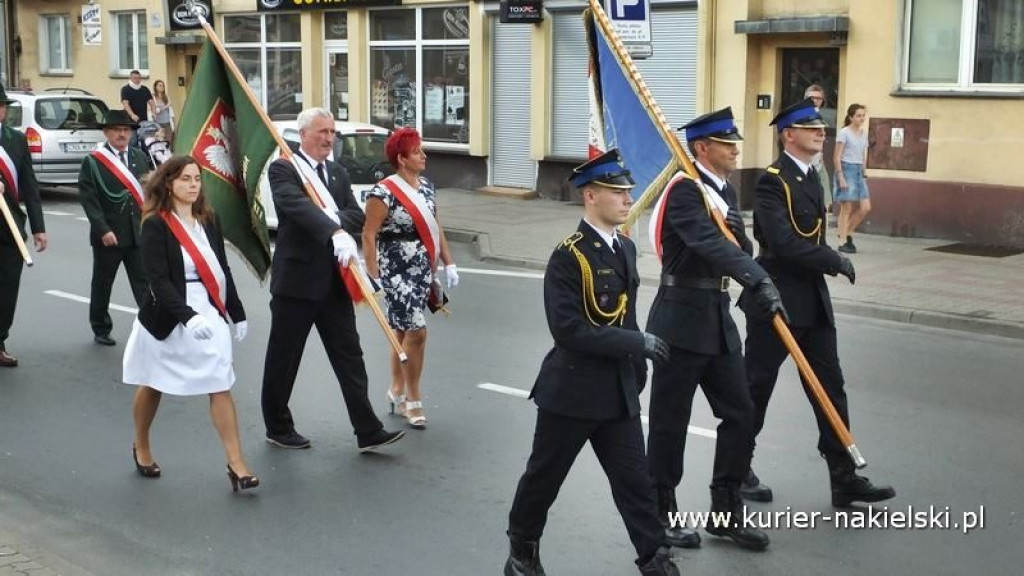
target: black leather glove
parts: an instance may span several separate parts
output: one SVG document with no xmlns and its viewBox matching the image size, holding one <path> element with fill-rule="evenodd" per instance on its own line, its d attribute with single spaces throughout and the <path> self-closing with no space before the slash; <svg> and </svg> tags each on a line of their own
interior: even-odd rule
<svg viewBox="0 0 1024 576">
<path fill-rule="evenodd" d="M 654 360 L 656 362 L 667 362 L 670 355 L 670 349 L 668 344 L 661 338 L 653 334 L 644 332 L 644 354 L 646 358 Z"/>
<path fill-rule="evenodd" d="M 741 238 L 745 236 L 745 228 L 743 220 L 738 210 L 729 209 L 726 216 L 726 221 L 729 228 L 737 238 Z"/>
<path fill-rule="evenodd" d="M 841 260 L 839 270 L 839 274 L 847 277 L 851 284 L 855 284 L 856 273 L 852 261 L 844 255 L 840 254 Z"/>
<path fill-rule="evenodd" d="M 774 318 L 776 313 L 781 314 L 783 320 L 788 323 L 789 319 L 788 315 L 783 305 L 780 293 L 774 283 L 770 278 L 765 278 L 757 284 L 754 288 L 755 299 L 759 308 L 770 318 Z"/>
</svg>

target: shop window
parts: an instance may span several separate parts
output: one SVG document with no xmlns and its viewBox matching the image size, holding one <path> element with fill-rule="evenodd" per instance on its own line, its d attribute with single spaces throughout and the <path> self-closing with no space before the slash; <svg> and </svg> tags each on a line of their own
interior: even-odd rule
<svg viewBox="0 0 1024 576">
<path fill-rule="evenodd" d="M 347 40 L 347 13 L 344 11 L 329 11 L 324 13 L 324 35 L 326 41 L 337 40 Z"/>
<path fill-rule="evenodd" d="M 469 97 L 469 19 L 468 6 L 442 8 L 371 10 L 371 122 L 388 127 L 413 127 L 419 130 L 425 141 L 468 145 Z"/>
<path fill-rule="evenodd" d="M 1024 91 L 1024 0 L 912 0 L 907 2 L 904 84 L 905 89 L 952 90 L 1004 90 Z"/>
<path fill-rule="evenodd" d="M 114 30 L 114 74 L 123 76 L 127 76 L 131 70 L 138 70 L 144 75 L 148 75 L 148 47 L 145 11 L 134 11 L 132 12 L 115 12 L 111 13 Z"/>
<path fill-rule="evenodd" d="M 283 14 L 259 14 L 225 15 L 223 20 L 225 44 L 253 92 L 258 96 L 271 119 L 293 119 L 303 108 L 302 99 L 301 45 L 300 22 L 298 14 L 287 13 Z"/>
<path fill-rule="evenodd" d="M 68 74 L 72 73 L 70 49 L 70 16 L 65 14 L 43 15 L 39 18 L 38 32 L 40 61 L 40 72 L 44 74 Z"/>
</svg>

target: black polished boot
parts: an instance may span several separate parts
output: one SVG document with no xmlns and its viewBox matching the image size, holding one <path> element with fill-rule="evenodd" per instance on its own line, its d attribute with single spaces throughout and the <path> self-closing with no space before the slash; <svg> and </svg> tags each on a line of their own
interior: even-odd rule
<svg viewBox="0 0 1024 576">
<path fill-rule="evenodd" d="M 740 546 L 751 550 L 762 551 L 767 548 L 770 542 L 768 536 L 762 531 L 752 527 L 743 526 L 743 506 L 738 487 L 726 486 L 711 486 L 711 516 L 705 529 L 708 533 L 717 536 L 730 538 Z M 727 525 L 719 525 L 725 520 L 714 515 L 717 513 L 730 513 Z"/>
<path fill-rule="evenodd" d="M 659 549 L 655 555 L 645 563 L 639 566 L 640 573 L 645 576 L 680 576 L 680 572 L 672 560 L 668 549 L 663 547 Z"/>
<path fill-rule="evenodd" d="M 829 454 L 824 456 L 828 465 L 831 485 L 832 503 L 834 507 L 850 507 L 853 502 L 874 503 L 895 497 L 895 490 L 890 486 L 886 485 L 876 486 L 867 478 L 856 474 L 854 464 L 846 454 Z"/>
<path fill-rule="evenodd" d="M 539 555 L 539 542 L 525 540 L 510 534 L 510 553 L 504 568 L 504 576 L 547 576 L 540 562 Z"/>
<path fill-rule="evenodd" d="M 699 548 L 701 541 L 699 534 L 693 529 L 678 525 L 673 526 L 669 516 L 677 517 L 678 509 L 673 489 L 658 488 L 657 492 L 658 500 L 658 512 L 659 520 L 665 528 L 665 537 L 664 541 L 667 546 L 682 548 Z"/>
<path fill-rule="evenodd" d="M 743 499 L 758 502 L 773 502 L 773 493 L 770 487 L 761 483 L 759 478 L 751 469 L 741 484 L 740 489 L 740 493 Z"/>
</svg>

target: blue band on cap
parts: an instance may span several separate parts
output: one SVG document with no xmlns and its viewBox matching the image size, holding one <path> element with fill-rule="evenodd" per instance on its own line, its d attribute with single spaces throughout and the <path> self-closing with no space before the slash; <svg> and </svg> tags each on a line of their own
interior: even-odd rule
<svg viewBox="0 0 1024 576">
<path fill-rule="evenodd" d="M 571 183 L 578 188 L 590 182 L 612 175 L 619 175 L 625 172 L 624 168 L 616 162 L 608 162 L 610 163 L 601 164 L 591 167 L 584 171 L 574 175 L 571 179 Z"/>
<path fill-rule="evenodd" d="M 780 117 L 776 121 L 776 125 L 779 132 L 803 120 L 814 118 L 819 113 L 812 107 L 800 107 Z"/>
<path fill-rule="evenodd" d="M 689 142 L 712 134 L 727 132 L 731 130 L 735 130 L 735 125 L 732 119 L 727 118 L 686 128 L 686 137 Z"/>
</svg>

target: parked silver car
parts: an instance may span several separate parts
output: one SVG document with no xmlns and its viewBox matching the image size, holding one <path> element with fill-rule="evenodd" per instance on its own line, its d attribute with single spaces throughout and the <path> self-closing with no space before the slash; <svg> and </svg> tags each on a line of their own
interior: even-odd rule
<svg viewBox="0 0 1024 576">
<path fill-rule="evenodd" d="M 6 124 L 25 133 L 37 180 L 43 185 L 64 185 L 77 183 L 81 161 L 105 139 L 99 125 L 108 109 L 104 101 L 82 90 L 69 88 L 48 90 L 36 93 L 22 90 L 8 90 L 7 95 L 12 102 L 8 105 Z"/>
</svg>

